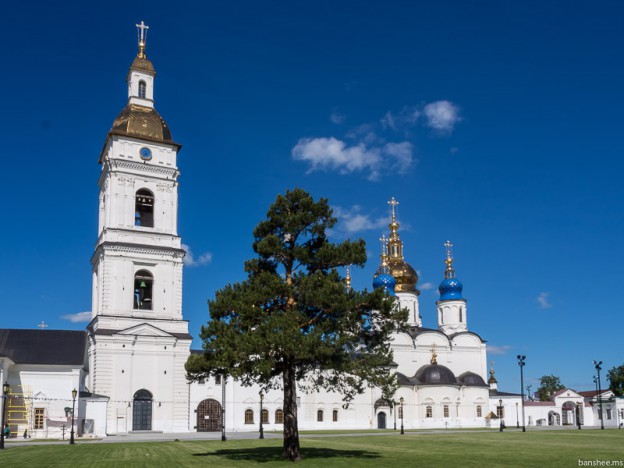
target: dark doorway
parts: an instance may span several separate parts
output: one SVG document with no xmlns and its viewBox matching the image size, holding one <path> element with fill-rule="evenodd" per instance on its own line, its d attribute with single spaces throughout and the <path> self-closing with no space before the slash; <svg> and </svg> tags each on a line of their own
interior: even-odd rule
<svg viewBox="0 0 624 468">
<path fill-rule="evenodd" d="M 386 413 L 384 412 L 379 412 L 377 416 L 377 419 L 378 429 L 386 429 Z"/>
<path fill-rule="evenodd" d="M 135 393 L 133 405 L 133 420 L 132 431 L 147 431 L 151 430 L 152 414 L 152 394 L 143 388 Z"/>
<path fill-rule="evenodd" d="M 206 399 L 199 403 L 197 410 L 197 432 L 214 432 L 221 431 L 222 427 L 222 408 L 220 403 L 213 399 Z"/>
</svg>

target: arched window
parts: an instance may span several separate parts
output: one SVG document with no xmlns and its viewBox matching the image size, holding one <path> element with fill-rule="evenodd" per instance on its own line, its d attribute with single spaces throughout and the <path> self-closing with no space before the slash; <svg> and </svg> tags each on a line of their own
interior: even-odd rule
<svg viewBox="0 0 624 468">
<path fill-rule="evenodd" d="M 245 424 L 254 424 L 254 415 L 253 410 L 249 409 L 248 408 L 245 412 Z"/>
<path fill-rule="evenodd" d="M 323 422 L 323 410 L 318 410 L 317 413 L 317 422 Z"/>
<path fill-rule="evenodd" d="M 269 412 L 267 409 L 263 409 L 261 415 L 263 424 L 269 424 Z"/>
<path fill-rule="evenodd" d="M 275 412 L 275 423 L 278 424 L 283 424 L 284 422 L 284 414 L 282 409 L 277 409 Z"/>
<path fill-rule="evenodd" d="M 152 310 L 153 308 L 152 296 L 153 292 L 153 276 L 148 270 L 140 270 L 135 274 L 134 281 L 134 310 Z"/>
<path fill-rule="evenodd" d="M 448 405 L 444 405 L 443 408 L 443 414 L 445 418 L 448 418 L 449 416 L 449 407 Z"/>
<path fill-rule="evenodd" d="M 333 422 L 338 422 L 338 410 L 336 409 L 334 409 L 332 413 L 332 418 Z"/>
<path fill-rule="evenodd" d="M 459 312 L 459 321 L 462 322 L 463 322 L 463 307 L 460 307 Z"/>
<path fill-rule="evenodd" d="M 145 81 L 141 80 L 140 82 L 139 80 L 138 97 L 141 98 L 146 98 L 146 85 Z"/>
<path fill-rule="evenodd" d="M 480 405 L 479 404 L 476 408 L 476 413 L 477 417 L 482 417 L 482 406 Z"/>
<path fill-rule="evenodd" d="M 426 406 L 426 418 L 431 418 L 433 417 L 432 412 L 432 406 Z"/>
<path fill-rule="evenodd" d="M 154 196 L 152 192 L 146 189 L 141 189 L 136 192 L 135 203 L 135 226 L 154 227 Z"/>
</svg>

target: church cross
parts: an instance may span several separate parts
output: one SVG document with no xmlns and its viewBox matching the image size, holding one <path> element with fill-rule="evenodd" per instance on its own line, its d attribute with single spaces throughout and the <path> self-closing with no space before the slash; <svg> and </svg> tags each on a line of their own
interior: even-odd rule
<svg viewBox="0 0 624 468">
<path fill-rule="evenodd" d="M 453 245 L 449 240 L 447 240 L 444 245 L 446 248 L 447 258 L 449 258 L 449 260 L 452 256 L 451 247 L 452 249 Z"/>
<path fill-rule="evenodd" d="M 138 28 L 139 40 L 139 44 L 141 45 L 145 45 L 146 35 L 146 30 L 149 29 L 149 26 L 146 26 L 142 20 L 140 24 L 136 24 L 137 30 Z"/>
<path fill-rule="evenodd" d="M 396 218 L 396 206 L 400 205 L 399 204 L 399 203 L 393 196 L 390 201 L 387 202 L 391 207 L 392 220 L 394 221 Z"/>
<path fill-rule="evenodd" d="M 385 256 L 387 255 L 387 245 L 388 239 L 384 236 L 386 235 L 382 235 L 379 239 L 381 241 L 382 251 L 382 255 Z"/>
<path fill-rule="evenodd" d="M 43 321 L 41 321 L 41 323 L 37 325 L 37 327 L 43 330 L 44 329 L 48 327 L 48 325 Z"/>
</svg>

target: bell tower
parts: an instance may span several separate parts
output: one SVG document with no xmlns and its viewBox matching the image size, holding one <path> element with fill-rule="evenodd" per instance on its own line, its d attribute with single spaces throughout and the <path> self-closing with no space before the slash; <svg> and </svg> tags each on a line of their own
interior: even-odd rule
<svg viewBox="0 0 624 468">
<path fill-rule="evenodd" d="M 177 232 L 178 186 L 179 171 L 176 160 L 181 146 L 173 140 L 169 127 L 154 107 L 154 81 L 156 74 L 153 64 L 146 56 L 147 27 L 142 21 L 138 26 L 138 52 L 127 74 L 128 100 L 109 131 L 99 157 L 102 168 L 99 179 L 99 225 L 95 251 L 91 260 L 93 280 L 92 297 L 92 320 L 89 326 L 90 391 L 109 396 L 108 419 L 110 433 L 144 430 L 176 431 L 187 429 L 184 364 L 190 352 L 191 337 L 188 333 L 188 322 L 182 319 L 182 276 L 184 251 Z"/>
</svg>

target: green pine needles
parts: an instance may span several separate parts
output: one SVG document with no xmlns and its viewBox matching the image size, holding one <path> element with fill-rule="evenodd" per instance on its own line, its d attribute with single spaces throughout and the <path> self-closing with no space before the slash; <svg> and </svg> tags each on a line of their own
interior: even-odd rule
<svg viewBox="0 0 624 468">
<path fill-rule="evenodd" d="M 350 265 L 363 266 L 366 260 L 364 240 L 331 243 L 327 238 L 327 231 L 337 223 L 326 199 L 315 200 L 303 190 L 295 189 L 278 196 L 267 212 L 267 219 L 259 223 L 253 232 L 256 257 L 245 262 L 246 281 L 223 287 L 209 303 L 210 321 L 202 327 L 201 336 L 205 351 L 204 355 L 191 355 L 186 365 L 188 379 L 195 380 L 211 375 L 226 374 L 245 385 L 259 385 L 264 389 L 284 389 L 284 458 L 295 461 L 300 459 L 296 398 L 298 381 L 309 391 L 321 388 L 339 393 L 347 404 L 369 385 L 379 386 L 390 399 L 396 387 L 396 378 L 391 373 L 392 354 L 389 344 L 390 334 L 404 326 L 408 313 L 398 310 L 393 299 L 380 290 L 359 292 L 346 287 L 338 269 Z"/>
</svg>

